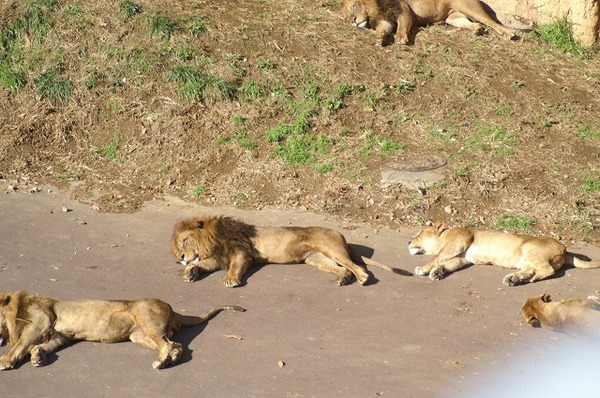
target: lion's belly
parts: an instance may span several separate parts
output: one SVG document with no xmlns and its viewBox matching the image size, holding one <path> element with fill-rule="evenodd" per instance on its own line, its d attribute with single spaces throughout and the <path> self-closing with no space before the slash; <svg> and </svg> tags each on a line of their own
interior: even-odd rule
<svg viewBox="0 0 600 398">
<path fill-rule="evenodd" d="M 55 307 L 57 318 L 55 325 L 55 330 L 70 339 L 77 340 L 83 340 L 105 342 L 109 343 L 127 340 L 134 328 L 134 323 L 127 311 L 127 305 L 119 302 L 101 301 L 68 301 L 57 303 Z"/>
<path fill-rule="evenodd" d="M 424 0 L 407 0 L 415 18 L 419 24 L 426 24 L 443 21 L 448 17 L 448 7 L 440 1 Z"/>
</svg>

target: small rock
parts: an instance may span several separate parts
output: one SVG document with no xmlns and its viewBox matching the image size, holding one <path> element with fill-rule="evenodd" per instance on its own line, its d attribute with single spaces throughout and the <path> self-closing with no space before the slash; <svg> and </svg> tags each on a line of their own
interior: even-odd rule
<svg viewBox="0 0 600 398">
<path fill-rule="evenodd" d="M 278 362 L 278 366 L 281 368 L 285 366 L 286 365 L 285 362 L 284 362 L 280 360 Z"/>
<path fill-rule="evenodd" d="M 64 204 L 62 207 L 62 212 L 66 213 L 70 211 L 70 209 L 68 209 Z"/>
</svg>

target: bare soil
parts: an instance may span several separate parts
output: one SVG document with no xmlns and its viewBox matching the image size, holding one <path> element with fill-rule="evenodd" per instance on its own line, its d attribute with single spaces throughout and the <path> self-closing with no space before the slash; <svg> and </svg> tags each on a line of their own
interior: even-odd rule
<svg viewBox="0 0 600 398">
<path fill-rule="evenodd" d="M 371 31 L 355 29 L 338 15 L 339 1 L 235 0 L 225 2 L 138 1 L 142 12 L 127 18 L 119 10 L 118 1 L 61 5 L 51 15 L 49 32 L 41 44 L 21 38 L 27 73 L 25 86 L 16 92 L 0 88 L 0 177 L 6 190 L 29 190 L 46 183 L 72 189 L 73 198 L 106 212 L 134 212 L 146 200 L 167 194 L 205 205 L 230 205 L 250 209 L 304 209 L 342 219 L 394 228 L 419 226 L 439 218 L 456 225 L 471 225 L 552 235 L 563 240 L 600 240 L 600 59 L 595 49 L 586 56 L 564 54 L 539 41 L 534 34 L 522 34 L 520 40 L 508 41 L 491 32 L 482 36 L 440 24 L 417 29 L 413 45 L 378 47 Z M 381 171 L 389 163 L 422 159 L 432 155 L 445 157 L 444 181 L 429 187 L 381 186 Z M 271 128 L 294 123 L 300 108 L 310 106 L 302 139 L 327 143 L 322 151 L 313 149 L 309 161 L 295 163 L 277 155 L 286 138 L 275 142 L 266 138 Z M 203 69 L 207 74 L 233 83 L 237 91 L 231 100 L 207 92 L 200 100 L 186 100 L 171 73 L 175 66 Z M 74 84 L 71 97 L 63 102 L 46 98 L 36 85 L 36 76 L 54 66 Z M 170 18 L 178 25 L 167 41 L 152 29 L 152 18 L 158 14 Z M 6 27 L 26 11 L 20 2 L 5 2 L 0 25 Z M 193 36 L 188 26 L 195 16 L 204 16 L 206 30 Z M 527 221 L 522 226 L 497 222 L 508 216 Z M 244 88 L 249 82 L 262 89 L 253 97 Z M 340 95 L 343 85 L 362 88 Z"/>
</svg>

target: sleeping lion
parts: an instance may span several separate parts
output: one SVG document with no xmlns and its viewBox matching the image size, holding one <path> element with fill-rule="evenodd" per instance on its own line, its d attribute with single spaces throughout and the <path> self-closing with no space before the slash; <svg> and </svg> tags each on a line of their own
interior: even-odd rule
<svg viewBox="0 0 600 398">
<path fill-rule="evenodd" d="M 31 355 L 31 363 L 35 366 L 40 367 L 46 365 L 46 354 L 50 353 L 72 341 L 82 340 L 109 343 L 121 342 L 128 340 L 159 351 L 159 357 L 152 365 L 154 369 L 160 369 L 178 362 L 183 354 L 182 344 L 169 340 L 181 327 L 193 326 L 205 322 L 223 310 L 246 311 L 242 307 L 230 305 L 218 307 L 199 316 L 187 316 L 176 313 L 169 304 L 157 299 L 123 300 L 103 301 L 99 300 L 60 301 L 50 298 L 35 296 L 22 292 L 0 294 L 0 345 L 6 341 L 11 348 L 7 354 L 0 357 L 0 370 L 12 369 L 27 355 Z"/>
<path fill-rule="evenodd" d="M 439 22 L 443 22 L 456 27 L 469 29 L 478 35 L 484 32 L 484 25 L 489 26 L 501 35 L 512 39 L 516 37 L 517 30 L 508 27 L 494 20 L 484 9 L 479 0 L 343 0 L 341 12 L 344 18 L 348 20 L 356 27 L 374 29 L 377 35 L 379 44 L 384 44 L 395 31 L 396 33 L 396 42 L 400 44 L 407 44 L 409 40 L 409 35 L 413 25 L 424 25 Z"/>
<path fill-rule="evenodd" d="M 506 268 L 514 268 L 519 270 L 505 276 L 503 283 L 510 286 L 522 283 L 533 282 L 550 277 L 565 264 L 570 264 L 580 268 L 600 268 L 600 262 L 583 261 L 574 254 L 567 251 L 564 245 L 556 240 L 548 237 L 538 237 L 498 232 L 485 231 L 469 228 L 448 228 L 442 221 L 436 221 L 434 225 L 424 229 L 409 242 L 409 251 L 411 255 L 420 254 L 435 255 L 433 259 L 423 266 L 415 268 L 415 274 L 423 276 L 428 275 L 433 280 L 440 280 L 447 274 L 472 264 L 490 264 Z"/>
<path fill-rule="evenodd" d="M 572 298 L 557 302 L 553 302 L 548 294 L 542 294 L 544 295 L 528 298 L 522 308 L 522 313 L 526 322 L 530 325 L 535 327 L 540 326 L 551 330 L 568 334 L 575 337 L 596 338 L 600 337 L 600 298 L 596 296 L 590 296 L 587 298 Z"/>
<path fill-rule="evenodd" d="M 343 235 L 339 232 L 328 228 L 316 227 L 265 227 L 250 225 L 228 217 L 203 216 L 180 221 L 176 224 L 171 241 L 171 250 L 180 263 L 186 267 L 183 275 L 185 282 L 192 282 L 200 279 L 204 274 L 221 269 L 228 270 L 223 282 L 226 287 L 235 287 L 241 284 L 243 276 L 250 266 L 260 264 L 290 264 L 305 263 L 323 271 L 337 275 L 337 285 L 347 285 L 353 274 L 362 286 L 369 280 L 369 274 L 351 259 L 352 254 Z M 405 271 L 382 264 L 368 258 L 359 256 L 365 264 L 379 267 L 396 273 L 409 274 Z"/>
</svg>

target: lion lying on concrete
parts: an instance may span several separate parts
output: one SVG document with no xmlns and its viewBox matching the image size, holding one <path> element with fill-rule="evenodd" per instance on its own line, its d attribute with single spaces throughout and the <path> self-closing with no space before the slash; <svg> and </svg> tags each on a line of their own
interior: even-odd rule
<svg viewBox="0 0 600 398">
<path fill-rule="evenodd" d="M 343 235 L 335 230 L 319 227 L 263 227 L 246 224 L 228 217 L 216 217 L 208 216 L 182 220 L 176 224 L 171 241 L 171 250 L 180 263 L 186 266 L 183 276 L 186 282 L 192 282 L 200 279 L 203 274 L 222 269 L 228 271 L 223 282 L 227 288 L 241 285 L 242 278 L 250 266 L 260 264 L 288 264 L 305 263 L 323 271 L 337 274 L 337 285 L 347 285 L 353 274 L 362 286 L 369 280 L 369 274 L 352 260 L 350 250 Z M 397 273 L 408 273 L 361 256 L 362 261 L 369 265 L 373 265 Z"/>
<path fill-rule="evenodd" d="M 396 30 L 396 42 L 402 44 L 408 44 L 410 31 L 413 25 L 424 25 L 439 22 L 443 22 L 456 27 L 470 29 L 477 35 L 484 33 L 484 24 L 490 27 L 498 33 L 511 39 L 515 38 L 517 30 L 504 26 L 493 19 L 484 9 L 478 0 L 343 0 L 341 14 L 355 26 L 361 28 L 370 28 L 375 30 L 380 44 L 384 43 L 391 34 Z"/>
<path fill-rule="evenodd" d="M 99 300 L 59 301 L 49 298 L 30 295 L 23 292 L 0 294 L 0 345 L 5 341 L 12 347 L 7 354 L 0 357 L 0 370 L 11 369 L 29 353 L 32 365 L 40 367 L 46 365 L 46 354 L 50 353 L 72 341 L 81 340 L 112 343 L 130 340 L 145 347 L 159 350 L 159 358 L 151 365 L 157 370 L 180 361 L 183 351 L 182 345 L 169 339 L 182 327 L 197 325 L 208 320 L 223 310 L 246 311 L 242 307 L 229 305 L 218 307 L 200 316 L 185 316 L 174 312 L 169 304 L 157 299 L 106 301 Z"/>
<path fill-rule="evenodd" d="M 471 228 L 448 228 L 443 222 L 437 221 L 434 225 L 423 230 L 409 242 L 409 251 L 412 255 L 419 254 L 435 255 L 435 257 L 424 266 L 415 268 L 415 273 L 422 276 L 427 275 L 433 280 L 440 280 L 448 273 L 472 264 L 491 264 L 506 268 L 514 268 L 520 270 L 505 276 L 503 283 L 512 286 L 520 283 L 533 282 L 550 277 L 565 264 L 570 264 L 580 268 L 600 268 L 600 262 L 587 262 L 577 258 L 574 254 L 567 251 L 564 245 L 552 238 L 476 230 Z"/>
<path fill-rule="evenodd" d="M 532 326 L 536 327 L 541 326 L 548 329 L 568 334 L 575 337 L 600 337 L 600 297 L 594 296 L 590 296 L 587 298 L 572 298 L 558 302 L 552 302 L 549 294 L 528 298 L 522 308 L 522 313 L 527 323 Z"/>
</svg>

